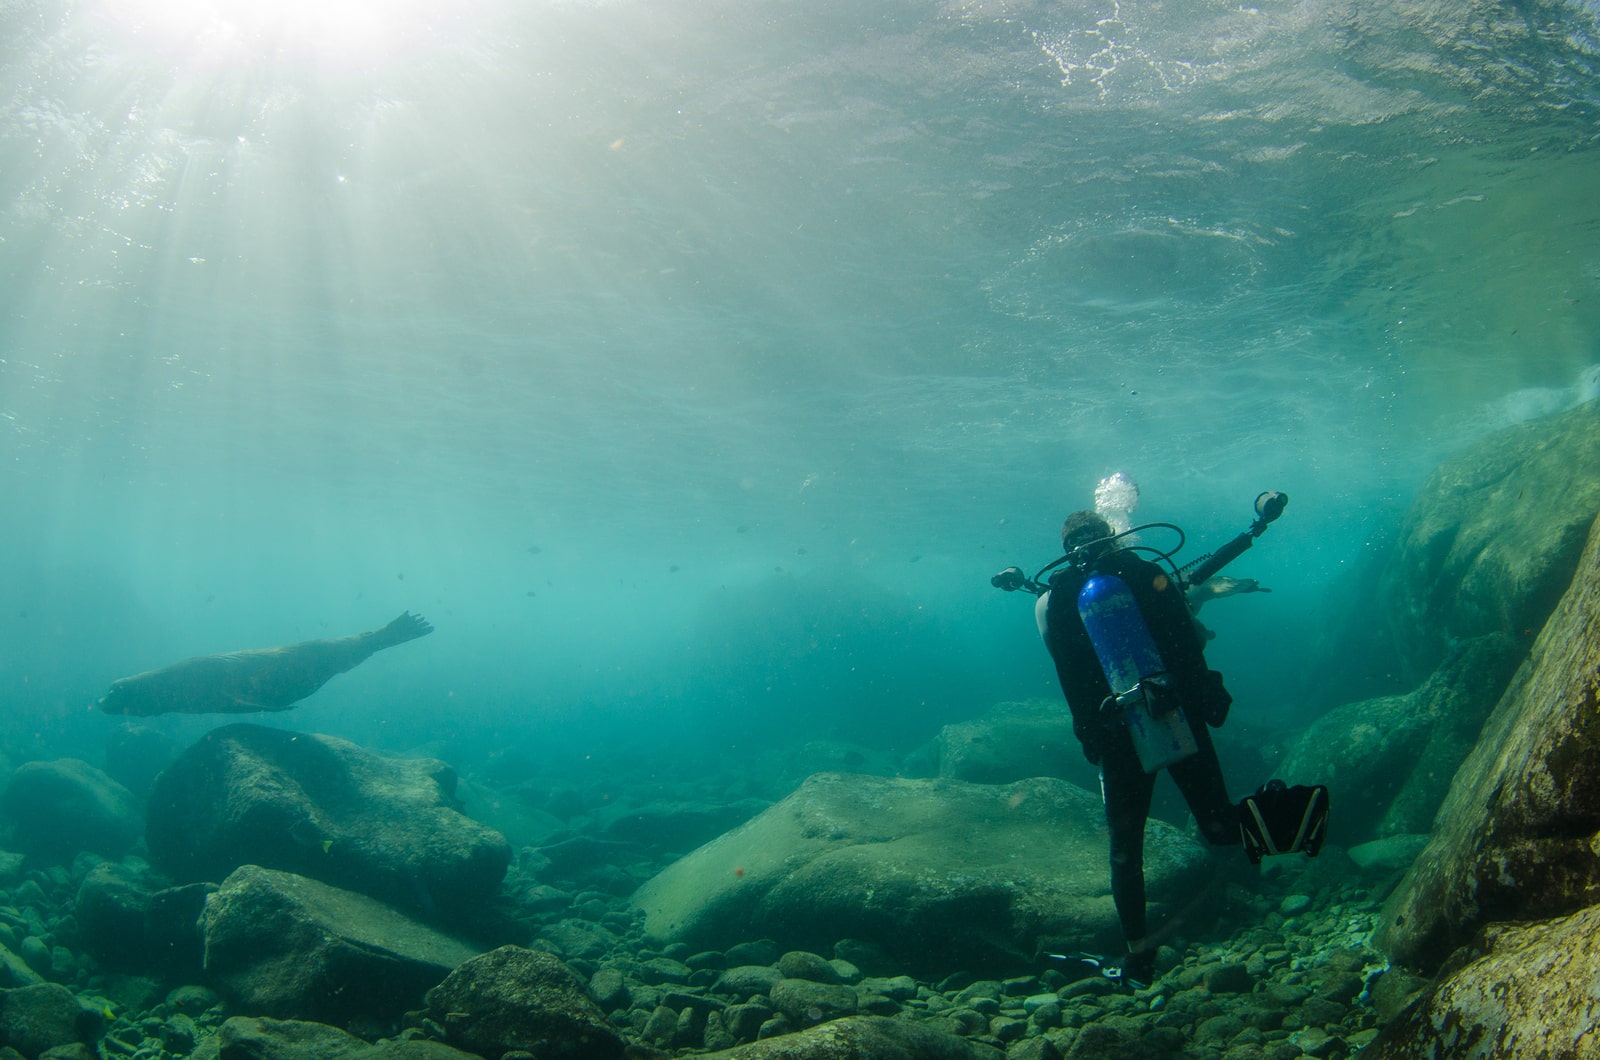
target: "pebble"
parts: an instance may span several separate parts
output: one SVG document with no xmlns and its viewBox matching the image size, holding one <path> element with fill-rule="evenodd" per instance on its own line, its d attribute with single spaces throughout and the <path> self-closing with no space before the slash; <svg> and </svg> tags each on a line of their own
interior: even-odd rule
<svg viewBox="0 0 1600 1060">
<path fill-rule="evenodd" d="M 1308 911 L 1312 905 L 1312 898 L 1304 894 L 1291 894 L 1284 897 L 1279 905 L 1279 911 L 1286 916 L 1298 916 Z"/>
</svg>

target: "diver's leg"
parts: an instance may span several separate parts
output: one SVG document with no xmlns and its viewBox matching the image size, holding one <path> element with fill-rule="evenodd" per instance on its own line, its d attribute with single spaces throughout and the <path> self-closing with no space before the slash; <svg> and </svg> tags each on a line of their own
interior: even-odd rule
<svg viewBox="0 0 1600 1060">
<path fill-rule="evenodd" d="M 1101 783 L 1109 834 L 1111 892 L 1125 936 L 1132 950 L 1141 948 L 1146 932 L 1146 898 L 1143 868 L 1143 847 L 1146 822 L 1152 799 L 1155 776 L 1144 771 L 1129 739 L 1113 742 L 1102 761 Z"/>
<path fill-rule="evenodd" d="M 1203 726 L 1193 726 L 1197 747 L 1197 752 L 1168 768 L 1195 818 L 1202 834 L 1210 844 L 1220 846 L 1241 844 L 1236 807 L 1229 797 L 1217 754 L 1209 733 Z"/>
</svg>

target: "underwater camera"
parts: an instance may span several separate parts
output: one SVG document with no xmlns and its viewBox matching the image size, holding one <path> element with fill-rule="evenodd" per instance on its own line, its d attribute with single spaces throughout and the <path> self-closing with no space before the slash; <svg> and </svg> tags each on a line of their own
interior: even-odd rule
<svg viewBox="0 0 1600 1060">
<path fill-rule="evenodd" d="M 1254 505 L 1255 518 L 1250 527 L 1213 553 L 1208 553 L 1180 567 L 1173 563 L 1172 556 L 1183 548 L 1186 538 L 1181 529 L 1174 524 L 1162 522 L 1139 524 L 1119 533 L 1084 543 L 1043 567 L 1030 578 L 1020 567 L 1010 566 L 991 576 L 991 585 L 1006 592 L 1022 590 L 1041 596 L 1049 588 L 1046 576 L 1059 566 L 1069 563 L 1084 567 L 1110 543 L 1127 536 L 1153 529 L 1166 529 L 1177 533 L 1178 543 L 1166 551 L 1143 545 L 1133 545 L 1128 547 L 1151 553 L 1160 561 L 1167 564 L 1181 583 L 1187 586 L 1202 584 L 1249 548 L 1271 523 L 1280 517 L 1288 502 L 1288 495 L 1280 491 L 1264 491 L 1257 496 Z"/>
<path fill-rule="evenodd" d="M 990 584 L 1005 591 L 1010 592 L 1025 588 L 1030 585 L 1030 581 L 1023 570 L 1015 566 L 1010 566 L 992 576 Z"/>
</svg>

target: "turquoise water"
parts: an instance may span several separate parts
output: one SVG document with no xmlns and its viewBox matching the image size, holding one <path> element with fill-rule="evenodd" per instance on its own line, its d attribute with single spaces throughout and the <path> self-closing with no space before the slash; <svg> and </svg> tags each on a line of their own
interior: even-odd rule
<svg viewBox="0 0 1600 1060">
<path fill-rule="evenodd" d="M 908 747 L 999 699 L 1058 694 L 1025 599 L 992 590 L 991 572 L 1053 560 L 1059 521 L 1118 469 L 1140 482 L 1143 517 L 1184 523 L 1194 556 L 1244 529 L 1259 490 L 1288 491 L 1289 512 L 1235 569 L 1275 589 L 1207 612 L 1244 721 L 1294 709 L 1294 681 L 1340 577 L 1376 551 L 1437 459 L 1490 429 L 1592 396 L 1600 343 L 1600 9 L 1593 4 L 1007 2 L 464 2 L 451 5 L 5 0 L 0 55 L 0 688 L 12 742 L 67 749 L 101 739 L 108 722 L 86 709 L 112 679 L 192 655 L 373 629 L 409 607 L 439 631 L 335 681 L 281 722 L 395 748 L 448 739 L 713 751 L 832 736 Z M 218 719 L 167 719 L 182 734 Z"/>
</svg>

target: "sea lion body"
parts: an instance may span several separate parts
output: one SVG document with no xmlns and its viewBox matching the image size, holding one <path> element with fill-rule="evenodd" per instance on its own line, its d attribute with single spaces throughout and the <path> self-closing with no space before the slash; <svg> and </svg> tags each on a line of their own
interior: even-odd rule
<svg viewBox="0 0 1600 1060">
<path fill-rule="evenodd" d="M 138 716 L 168 713 L 249 713 L 287 710 L 316 691 L 332 677 L 356 667 L 377 651 L 432 633 L 433 627 L 422 617 L 406 612 L 381 629 L 344 637 L 191 658 L 160 669 L 116 679 L 98 705 L 105 713 Z"/>
</svg>

